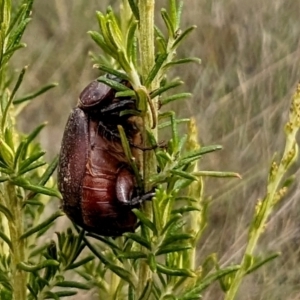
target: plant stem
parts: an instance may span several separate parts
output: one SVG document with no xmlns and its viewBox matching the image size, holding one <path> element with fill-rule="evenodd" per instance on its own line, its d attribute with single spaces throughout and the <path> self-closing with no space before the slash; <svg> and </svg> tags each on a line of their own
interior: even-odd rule
<svg viewBox="0 0 300 300">
<path fill-rule="evenodd" d="M 140 20 L 139 27 L 139 44 L 140 62 L 142 70 L 142 78 L 144 82 L 155 62 L 154 33 L 154 14 L 155 0 L 144 0 L 138 2 Z M 145 190 L 149 191 L 151 187 L 148 185 L 150 175 L 156 172 L 156 160 L 153 151 L 145 151 L 143 157 L 143 171 L 145 186 Z M 146 261 L 141 261 L 139 272 L 139 283 L 137 289 L 138 298 L 142 293 L 146 283 L 151 275 L 149 267 Z M 154 111 L 156 115 L 151 117 L 150 112 L 145 116 L 144 123 L 145 129 L 143 135 L 143 140 L 147 141 L 147 132 L 146 130 L 151 128 L 151 121 L 153 117 L 157 119 L 157 111 Z M 143 212 L 150 218 L 152 218 L 152 208 L 151 203 L 143 203 Z M 159 85 L 157 81 L 153 81 L 150 86 L 146 86 L 147 90 L 150 91 L 156 89 Z M 152 129 L 152 133 L 156 139 L 157 137 L 157 129 Z M 158 107 L 156 102 L 154 99 L 154 107 Z"/>
<path fill-rule="evenodd" d="M 274 161 L 272 164 L 267 187 L 267 193 L 264 199 L 257 204 L 256 213 L 249 231 L 248 242 L 241 264 L 240 268 L 237 272 L 229 289 L 224 300 L 233 300 L 237 293 L 243 278 L 251 266 L 249 266 L 249 260 L 253 260 L 253 254 L 259 239 L 265 229 L 268 218 L 272 212 L 273 207 L 282 196 L 285 189 L 279 189 L 281 183 L 284 176 L 291 165 L 297 157 L 297 150 L 298 146 L 296 143 L 296 135 L 299 129 L 300 125 L 300 84 L 299 84 L 291 106 L 289 122 L 287 123 L 285 128 L 286 134 L 286 142 L 283 156 L 278 166 Z"/>
<path fill-rule="evenodd" d="M 14 222 L 9 222 L 10 239 L 12 244 L 11 259 L 12 280 L 13 294 L 12 299 L 17 300 L 26 300 L 27 286 L 26 288 L 27 280 L 27 274 L 23 271 L 18 268 L 18 264 L 25 261 L 25 241 L 20 239 L 20 237 L 23 233 L 23 228 L 22 205 L 20 199 L 18 199 L 14 185 L 10 183 L 7 183 L 6 190 L 7 191 L 6 196 L 7 201 L 10 201 L 7 204 L 14 217 Z"/>
</svg>

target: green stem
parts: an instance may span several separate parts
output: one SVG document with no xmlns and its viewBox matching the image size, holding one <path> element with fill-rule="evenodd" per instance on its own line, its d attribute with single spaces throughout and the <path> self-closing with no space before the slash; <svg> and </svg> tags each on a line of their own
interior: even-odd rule
<svg viewBox="0 0 300 300">
<path fill-rule="evenodd" d="M 250 228 L 248 242 L 242 261 L 240 269 L 236 273 L 232 283 L 226 295 L 225 300 L 233 300 L 237 293 L 243 278 L 251 266 L 249 266 L 249 261 L 253 256 L 259 237 L 261 236 L 265 229 L 268 218 L 272 212 L 273 207 L 281 196 L 279 188 L 283 178 L 289 168 L 296 158 L 297 154 L 296 134 L 297 134 L 300 124 L 300 84 L 296 94 L 294 97 L 290 114 L 290 119 L 286 126 L 286 140 L 285 149 L 280 164 L 278 165 L 274 162 L 271 168 L 267 190 L 267 194 L 263 200 L 257 204 L 255 217 Z"/>
<path fill-rule="evenodd" d="M 26 300 L 27 286 L 26 288 L 27 280 L 27 273 L 19 269 L 18 268 L 18 264 L 25 261 L 25 241 L 19 238 L 24 232 L 23 224 L 22 207 L 21 202 L 18 198 L 16 192 L 15 187 L 12 183 L 7 183 L 6 190 L 6 199 L 10 202 L 7 205 L 12 213 L 14 217 L 14 222 L 9 222 L 9 228 L 11 241 L 12 245 L 11 258 L 12 283 L 13 291 L 13 300 Z"/>
<path fill-rule="evenodd" d="M 142 71 L 142 78 L 144 82 L 155 62 L 154 33 L 154 14 L 155 0 L 144 0 L 138 2 L 140 20 L 139 27 L 139 43 L 140 63 Z M 153 151 L 145 151 L 143 157 L 143 172 L 145 184 L 145 191 L 150 191 L 151 187 L 148 182 L 151 175 L 156 172 L 156 163 L 155 156 Z M 146 261 L 141 261 L 139 272 L 139 283 L 137 289 L 138 298 L 141 295 L 147 281 L 152 276 L 148 265 Z M 143 135 L 143 140 L 147 141 L 147 130 L 150 130 L 151 126 L 151 116 L 149 111 L 144 120 L 145 129 Z M 150 218 L 152 218 L 152 207 L 151 203 L 143 203 L 143 212 Z M 145 88 L 149 91 L 156 89 L 159 85 L 158 81 L 155 81 Z M 157 139 L 157 129 L 152 129 L 152 133 Z M 157 119 L 157 111 L 153 117 Z M 158 106 L 155 100 L 154 107 Z"/>
</svg>

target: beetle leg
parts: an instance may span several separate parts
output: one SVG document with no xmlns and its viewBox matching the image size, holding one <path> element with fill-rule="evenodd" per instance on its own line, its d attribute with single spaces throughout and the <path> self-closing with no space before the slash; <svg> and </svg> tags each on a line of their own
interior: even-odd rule
<svg viewBox="0 0 300 300">
<path fill-rule="evenodd" d="M 131 199 L 135 196 L 136 192 L 136 186 L 134 175 L 126 168 L 121 168 L 118 174 L 118 175 L 116 183 L 116 195 L 118 200 L 123 204 L 129 204 L 131 203 Z"/>
<path fill-rule="evenodd" d="M 145 201 L 151 201 L 155 194 L 155 192 L 151 192 L 153 191 L 143 194 L 145 195 L 135 197 L 131 199 L 130 203 L 127 204 L 131 205 L 133 205 L 133 206 L 137 204 L 142 203 Z M 128 203 L 126 203 L 124 203 L 126 204 Z"/>
<path fill-rule="evenodd" d="M 140 196 L 140 195 L 136 196 L 137 192 L 137 189 L 135 185 L 135 180 L 134 176 L 128 169 L 124 168 L 122 168 L 119 173 L 117 178 L 116 187 L 116 194 L 119 201 L 124 205 L 129 205 L 134 206 L 148 200 L 151 200 L 155 193 L 153 190 Z"/>
<path fill-rule="evenodd" d="M 135 105 L 135 100 L 131 99 L 124 99 L 118 102 L 114 103 L 113 103 L 100 110 L 101 113 L 105 113 L 105 114 L 109 113 L 113 113 L 117 112 L 122 111 L 128 108 L 128 105 L 133 104 L 131 105 Z"/>
</svg>

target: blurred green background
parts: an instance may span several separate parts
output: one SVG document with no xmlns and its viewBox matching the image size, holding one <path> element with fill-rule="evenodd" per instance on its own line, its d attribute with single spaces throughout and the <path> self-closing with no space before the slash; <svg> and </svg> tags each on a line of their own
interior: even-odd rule
<svg viewBox="0 0 300 300">
<path fill-rule="evenodd" d="M 186 83 L 184 89 L 193 93 L 193 98 L 181 103 L 182 108 L 172 107 L 181 116 L 194 116 L 199 126 L 199 138 L 202 145 L 219 144 L 225 146 L 223 151 L 205 156 L 201 169 L 235 171 L 240 173 L 244 179 L 208 180 L 206 186 L 206 196 L 213 196 L 209 214 L 209 225 L 199 248 L 199 262 L 208 254 L 215 251 L 223 264 L 239 262 L 247 235 L 247 229 L 257 199 L 264 196 L 269 165 L 275 152 L 281 153 L 284 146 L 283 125 L 287 118 L 291 97 L 300 78 L 300 1 L 290 0 L 205 0 L 185 0 L 182 27 L 194 24 L 198 27 L 178 53 L 178 57 L 195 56 L 202 58 L 202 65 L 190 65 L 179 68 L 177 73 Z M 28 107 L 18 120 L 21 131 L 27 132 L 41 122 L 48 121 L 48 125 L 41 136 L 41 143 L 48 151 L 49 159 L 58 153 L 63 130 L 71 108 L 75 106 L 80 92 L 92 80 L 98 76 L 97 70 L 92 69 L 92 63 L 88 55 L 89 51 L 99 51 L 87 33 L 88 30 L 98 30 L 95 10 L 105 10 L 107 3 L 116 6 L 119 1 L 93 0 L 55 0 L 45 1 L 37 0 L 34 5 L 33 18 L 23 39 L 29 47 L 18 52 L 13 65 L 18 70 L 25 65 L 29 65 L 22 92 L 27 93 L 51 82 L 58 82 L 59 86 L 40 97 Z M 283 254 L 274 261 L 246 278 L 240 290 L 238 299 L 291 300 L 300 298 L 299 270 L 300 266 L 300 214 L 298 178 L 299 173 L 295 166 L 296 176 L 295 183 L 270 220 L 257 249 L 257 256 L 278 251 Z M 223 299 L 219 288 L 217 283 L 205 293 L 204 299 Z M 159 7 L 167 1 L 156 1 Z M 157 22 L 161 23 L 158 7 Z"/>
</svg>

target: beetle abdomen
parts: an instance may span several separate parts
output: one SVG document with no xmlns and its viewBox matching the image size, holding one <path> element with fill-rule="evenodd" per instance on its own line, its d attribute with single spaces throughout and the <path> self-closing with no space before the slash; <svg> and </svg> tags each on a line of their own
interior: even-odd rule
<svg viewBox="0 0 300 300">
<path fill-rule="evenodd" d="M 93 229 L 93 231 L 102 235 L 121 235 L 123 232 L 134 231 L 136 224 L 136 217 L 131 210 L 133 207 L 129 205 L 123 205 L 117 197 L 116 184 L 119 174 L 119 169 L 115 172 L 100 168 L 94 165 L 91 167 L 88 163 L 86 173 L 83 180 L 81 206 L 82 216 L 84 225 Z"/>
</svg>

